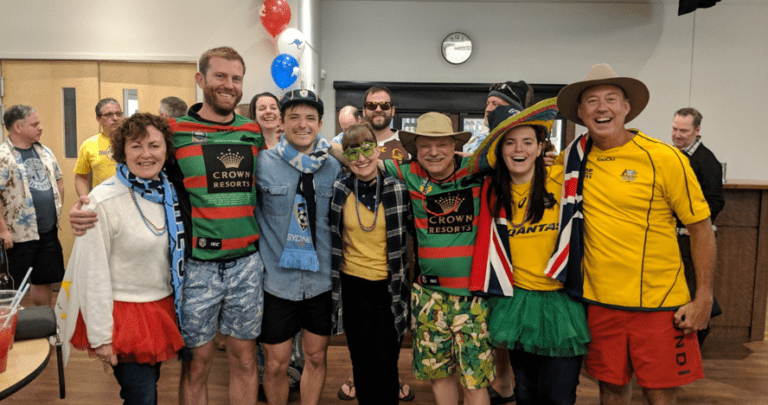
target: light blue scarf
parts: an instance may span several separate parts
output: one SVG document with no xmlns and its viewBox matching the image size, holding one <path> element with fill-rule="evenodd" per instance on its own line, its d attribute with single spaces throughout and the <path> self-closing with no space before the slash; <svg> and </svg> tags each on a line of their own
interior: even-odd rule
<svg viewBox="0 0 768 405">
<path fill-rule="evenodd" d="M 315 232 L 315 198 L 313 174 L 323 166 L 327 160 L 330 143 L 322 137 L 318 137 L 312 153 L 308 155 L 299 152 L 286 141 L 286 136 L 282 138 L 276 149 L 278 154 L 289 164 L 301 173 L 294 201 L 293 212 L 289 226 L 286 243 L 278 264 L 283 268 L 296 269 L 317 272 L 319 268 L 319 263 L 313 242 L 316 237 Z"/>
</svg>

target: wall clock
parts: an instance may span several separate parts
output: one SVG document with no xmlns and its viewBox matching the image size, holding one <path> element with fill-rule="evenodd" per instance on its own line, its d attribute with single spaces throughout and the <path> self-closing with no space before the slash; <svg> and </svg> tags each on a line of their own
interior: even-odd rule
<svg viewBox="0 0 768 405">
<path fill-rule="evenodd" d="M 472 51 L 472 40 L 465 34 L 460 32 L 456 32 L 448 35 L 442 42 L 442 54 L 445 60 L 452 64 L 461 64 L 467 61 L 471 55 Z"/>
</svg>

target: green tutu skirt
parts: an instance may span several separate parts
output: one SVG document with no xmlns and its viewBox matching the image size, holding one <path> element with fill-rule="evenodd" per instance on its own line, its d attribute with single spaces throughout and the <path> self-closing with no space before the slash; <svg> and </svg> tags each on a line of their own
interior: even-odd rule
<svg viewBox="0 0 768 405">
<path fill-rule="evenodd" d="M 532 291 L 514 287 L 514 297 L 495 297 L 490 299 L 490 316 L 489 325 L 491 341 L 494 346 L 511 350 L 520 350 L 537 355 L 553 357 L 571 357 L 587 354 L 587 343 L 591 342 L 584 306 L 561 291 Z"/>
</svg>

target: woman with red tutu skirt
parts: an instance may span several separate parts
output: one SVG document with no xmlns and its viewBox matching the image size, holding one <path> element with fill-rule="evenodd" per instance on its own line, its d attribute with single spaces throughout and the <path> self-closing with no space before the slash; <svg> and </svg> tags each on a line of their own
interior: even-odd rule
<svg viewBox="0 0 768 405">
<path fill-rule="evenodd" d="M 181 268 L 183 264 L 183 232 L 175 190 L 162 171 L 165 161 L 173 157 L 172 133 L 166 121 L 152 114 L 135 114 L 122 123 L 113 135 L 113 156 L 117 164 L 116 175 L 94 188 L 88 196 L 90 202 L 83 210 L 96 212 L 98 218 L 95 227 L 76 239 L 62 288 L 68 297 L 65 310 L 65 342 L 80 350 L 87 350 L 114 369 L 114 374 L 121 387 L 120 395 L 125 404 L 157 404 L 157 383 L 162 362 L 175 357 L 184 344 L 178 326 L 174 301 L 178 302 Z"/>
</svg>

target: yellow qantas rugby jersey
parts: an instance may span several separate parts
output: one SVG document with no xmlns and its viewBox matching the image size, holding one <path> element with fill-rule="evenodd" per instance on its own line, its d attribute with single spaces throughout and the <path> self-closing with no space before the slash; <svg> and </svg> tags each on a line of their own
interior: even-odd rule
<svg viewBox="0 0 768 405">
<path fill-rule="evenodd" d="M 562 283 L 545 275 L 548 262 L 555 248 L 558 231 L 560 204 L 564 168 L 561 164 L 547 167 L 547 179 L 546 190 L 553 195 L 557 203 L 552 207 L 545 210 L 542 218 L 536 225 L 526 221 L 525 226 L 516 227 L 511 224 L 520 224 L 524 217 L 528 201 L 531 182 L 521 185 L 512 185 L 513 211 L 513 217 L 507 226 L 509 233 L 510 256 L 513 266 L 515 286 L 528 290 L 541 291 L 550 291 L 562 289 Z"/>
<path fill-rule="evenodd" d="M 684 278 L 683 269 L 676 237 L 674 213 L 687 225 L 709 218 L 710 212 L 699 185 L 686 157 L 674 147 L 634 130 L 636 134 L 631 141 L 620 147 L 602 151 L 594 146 L 588 156 L 584 176 L 583 202 L 585 225 L 585 250 L 582 265 L 584 276 L 584 298 L 589 301 L 621 309 L 672 310 L 689 302 L 691 298 Z"/>
</svg>

